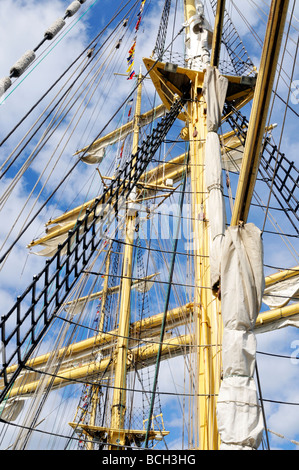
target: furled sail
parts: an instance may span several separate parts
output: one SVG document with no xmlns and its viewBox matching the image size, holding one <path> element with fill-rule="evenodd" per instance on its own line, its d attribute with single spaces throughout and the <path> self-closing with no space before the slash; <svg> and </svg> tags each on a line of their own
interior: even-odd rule
<svg viewBox="0 0 299 470">
<path fill-rule="evenodd" d="M 86 215 L 86 211 L 92 208 L 97 198 L 95 198 L 63 214 L 55 219 L 48 221 L 46 225 L 46 234 L 41 238 L 32 241 L 26 248 L 32 248 L 39 245 L 43 247 L 43 248 L 40 252 L 31 252 L 36 255 L 50 257 L 57 251 L 58 245 L 63 243 L 68 236 L 69 231 L 74 229 L 78 221 L 83 219 Z M 95 211 L 96 216 L 100 214 L 106 215 L 108 210 L 106 206 L 99 205 Z M 65 246 L 61 252 L 63 256 L 66 252 L 67 248 Z M 104 224 L 102 223 L 101 229 L 104 231 Z M 89 220 L 92 221 L 92 215 Z M 72 238 L 71 242 L 73 242 Z"/>
<path fill-rule="evenodd" d="M 221 264 L 221 287 L 222 313 L 224 329 L 223 338 L 223 379 L 219 394 L 217 407 L 218 425 L 221 441 L 221 450 L 248 450 L 257 449 L 261 442 L 263 431 L 263 420 L 258 400 L 255 382 L 253 377 L 255 369 L 256 341 L 253 331 L 261 304 L 264 286 L 263 263 L 263 250 L 260 230 L 253 224 L 247 224 L 243 226 L 234 226 L 227 229 L 224 240 Z"/>
<path fill-rule="evenodd" d="M 114 339 L 117 334 L 117 328 L 106 333 L 101 331 L 95 336 L 77 342 L 52 352 L 35 357 L 27 363 L 29 370 L 25 370 L 16 380 L 10 392 L 10 398 L 0 408 L 1 418 L 10 421 L 15 421 L 23 409 L 25 402 L 39 386 L 40 378 L 40 371 L 48 371 L 60 368 L 57 376 L 58 380 L 52 383 L 53 389 L 67 386 L 74 378 L 81 379 L 86 379 L 93 376 L 95 370 L 99 370 L 104 374 L 110 374 L 109 366 L 111 365 L 110 356 L 114 346 Z M 143 367 L 146 362 L 154 364 L 157 352 L 159 334 L 164 313 L 160 313 L 130 324 L 130 350 L 135 357 L 137 367 Z M 186 320 L 192 313 L 192 304 L 187 304 L 181 307 L 169 310 L 166 317 L 166 331 L 170 331 L 184 324 Z M 162 357 L 167 357 L 170 349 L 173 356 L 179 354 L 182 346 L 187 347 L 192 344 L 193 339 L 191 335 L 183 335 L 178 337 L 166 339 L 163 346 Z M 140 340 L 144 338 L 158 339 L 151 346 L 147 342 L 141 348 Z M 8 368 L 8 373 L 14 373 L 15 367 Z M 32 372 L 31 369 L 39 368 L 39 372 Z M 4 383 L 0 382 L 0 391 Z"/>
<path fill-rule="evenodd" d="M 278 272 L 265 278 L 265 288 L 262 300 L 270 309 L 268 312 L 265 312 L 260 315 L 260 320 L 256 332 L 261 333 L 283 328 L 290 326 L 299 328 L 299 304 L 297 300 L 299 299 L 299 277 L 298 272 L 299 266 L 293 268 Z"/>
<path fill-rule="evenodd" d="M 268 307 L 272 309 L 276 308 L 280 308 L 288 304 L 292 300 L 299 299 L 299 275 L 280 281 L 276 283 L 265 288 L 264 292 L 263 301 Z"/>
<path fill-rule="evenodd" d="M 105 155 L 105 149 L 110 145 L 112 145 L 120 140 L 124 140 L 133 130 L 134 122 L 132 119 L 131 121 L 112 132 L 101 138 L 97 140 L 91 145 L 80 150 L 75 153 L 76 156 L 82 154 L 81 160 L 88 164 L 99 164 L 103 159 Z M 149 124 L 154 120 L 164 116 L 166 109 L 164 105 L 159 105 L 159 106 L 141 115 L 139 121 L 141 127 L 145 126 Z"/>
<path fill-rule="evenodd" d="M 212 241 L 210 258 L 211 268 L 211 283 L 214 290 L 219 286 L 220 280 L 220 267 L 221 247 L 225 231 L 225 211 L 223 195 L 222 174 L 222 159 L 219 138 L 217 131 L 221 123 L 221 117 L 228 86 L 228 81 L 226 77 L 221 76 L 216 68 L 208 66 L 205 76 L 203 92 L 207 105 L 207 131 L 205 165 L 206 165 L 206 185 L 209 196 L 209 208 L 211 236 Z"/>
<path fill-rule="evenodd" d="M 0 405 L 0 414 L 2 419 L 6 421 L 15 421 L 24 408 L 25 402 L 29 398 L 27 397 L 15 397 L 17 398 L 9 399 Z"/>
</svg>

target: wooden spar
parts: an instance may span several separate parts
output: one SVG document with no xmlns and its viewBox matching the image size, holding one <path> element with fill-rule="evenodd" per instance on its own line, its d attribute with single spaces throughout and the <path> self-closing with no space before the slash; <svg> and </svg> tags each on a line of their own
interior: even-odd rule
<svg viewBox="0 0 299 470">
<path fill-rule="evenodd" d="M 95 348 L 107 347 L 111 348 L 117 334 L 117 329 L 105 333 L 101 332 L 94 337 L 83 340 L 66 347 L 60 349 L 57 353 L 57 359 L 61 361 L 61 368 L 66 363 L 71 361 L 83 355 L 87 355 Z M 136 336 L 139 340 L 157 335 L 161 326 L 163 312 L 135 322 L 130 325 L 129 337 L 131 338 L 131 341 L 134 345 L 134 339 Z M 190 303 L 167 312 L 166 325 L 168 331 L 183 324 L 187 317 L 188 319 L 193 311 L 193 303 Z M 41 368 L 45 367 L 48 361 L 52 357 L 53 352 L 48 353 L 29 360 L 26 364 L 27 367 L 36 368 Z M 16 370 L 17 366 L 13 365 L 7 369 L 7 373 L 11 374 Z"/>
<path fill-rule="evenodd" d="M 280 281 L 283 281 L 299 275 L 299 266 L 296 266 L 296 267 L 281 271 L 278 272 L 270 275 L 265 278 L 265 286 L 268 287 Z"/>
<path fill-rule="evenodd" d="M 197 327 L 199 341 L 198 345 L 208 345 L 203 348 L 199 348 L 199 396 L 199 449 L 218 449 L 218 437 L 216 421 L 216 399 L 219 376 L 219 366 L 216 362 L 214 352 L 210 346 L 217 343 L 219 325 L 214 325 L 214 313 L 211 307 L 212 301 L 209 290 L 209 265 L 207 258 L 209 250 L 208 217 L 198 221 L 199 207 L 202 206 L 203 213 L 207 215 L 207 209 L 204 201 L 199 199 L 204 192 L 205 188 L 204 175 L 199 167 L 203 167 L 204 143 L 193 145 L 191 161 L 191 178 L 193 190 L 193 219 L 197 220 L 195 230 L 196 237 L 195 244 L 196 255 L 202 256 L 203 262 L 198 262 L 200 256 L 196 256 L 195 283 L 204 289 L 197 289 L 194 308 L 198 322 Z M 266 90 L 262 75 L 268 76 L 267 67 L 262 60 L 260 87 L 256 93 L 252 115 L 257 119 L 250 119 L 260 124 L 249 127 L 247 142 L 245 149 L 245 161 L 242 168 L 235 207 L 231 224 L 236 225 L 241 221 L 246 221 L 256 176 L 260 151 L 266 120 L 266 112 L 259 105 L 258 101 L 269 103 L 273 82 L 267 85 L 270 91 Z M 109 434 L 109 440 L 112 449 L 117 448 L 125 443 L 125 432 L 120 436 L 119 430 L 124 431 L 124 418 L 126 397 L 125 390 L 126 385 L 125 381 L 127 362 L 128 343 L 127 341 L 129 324 L 128 315 L 130 308 L 130 268 L 131 251 L 126 247 L 124 257 L 124 265 L 127 269 L 122 285 L 120 324 L 118 333 L 120 338 L 117 345 L 115 379 L 115 388 L 113 400 L 111 428 Z M 188 115 L 193 119 L 189 123 L 190 137 L 196 127 L 200 135 L 200 140 L 205 141 L 206 132 L 205 121 L 205 106 L 202 96 L 198 95 L 199 79 L 195 73 L 192 92 L 193 102 L 189 104 Z M 217 66 L 219 61 L 221 32 L 225 1 L 218 1 L 211 65 Z M 132 250 L 132 237 L 134 230 L 134 217 L 129 217 L 127 221 L 127 239 Z M 186 0 L 185 5 L 187 19 L 195 13 L 193 0 Z M 268 54 L 272 57 L 278 55 L 277 51 Z M 276 17 L 278 31 L 282 29 Z M 273 67 L 271 77 L 274 81 L 274 67 Z M 278 4 L 278 0 L 272 2 Z"/>
<path fill-rule="evenodd" d="M 124 429 L 126 406 L 126 376 L 128 357 L 128 340 L 130 325 L 131 299 L 131 291 L 133 260 L 133 249 L 136 219 L 136 215 L 131 215 L 128 213 L 126 217 L 126 221 L 125 225 L 126 235 L 124 250 L 121 287 L 121 299 L 120 303 L 118 337 L 116 347 L 114 359 L 115 368 L 114 387 L 111 412 L 111 423 L 109 435 L 109 450 L 120 450 L 121 446 L 125 444 L 126 434 L 120 430 Z M 139 122 L 141 110 L 142 75 L 140 71 L 138 79 L 137 97 L 134 121 L 132 155 L 137 152 L 139 137 Z"/>
<path fill-rule="evenodd" d="M 55 378 L 49 378 L 48 383 L 52 385 L 52 389 L 68 385 L 74 381 L 79 380 L 85 383 L 94 378 L 97 374 L 105 372 L 110 377 L 112 364 L 110 355 L 99 361 L 93 360 L 81 366 L 75 367 L 70 366 L 68 369 L 61 371 L 55 374 Z M 156 358 L 159 347 L 158 339 L 157 342 L 148 343 L 142 346 L 138 346 L 130 350 L 134 362 L 138 368 L 146 367 L 155 363 Z M 167 339 L 163 342 L 162 353 L 162 358 L 169 358 L 169 352 L 174 357 L 182 353 L 182 347 L 193 345 L 193 339 L 191 335 L 183 335 L 173 338 Z M 15 385 L 11 390 L 8 398 L 13 398 L 18 396 L 27 395 L 35 392 L 40 384 L 39 374 L 37 373 L 38 378 L 27 383 L 24 381 L 17 386 Z M 78 423 L 78 428 L 81 426 Z"/>
<path fill-rule="evenodd" d="M 172 179 L 174 183 L 180 180 L 186 168 L 186 154 L 184 153 L 147 171 L 139 180 L 136 186 L 142 190 L 148 190 L 151 194 L 167 189 L 172 190 L 173 188 L 165 185 L 166 179 Z M 46 223 L 46 227 L 52 226 L 48 232 L 42 237 L 31 242 L 26 248 L 32 248 L 62 235 L 67 235 L 69 231 L 75 227 L 77 221 L 84 217 L 87 209 L 92 207 L 97 199 L 95 198 L 55 218 L 50 220 Z M 235 137 L 233 144 L 230 140 L 236 135 L 233 130 L 221 136 L 221 141 L 224 142 L 223 155 L 223 159 L 232 148 L 241 146 L 239 138 Z M 113 177 L 104 176 L 103 179 L 109 179 L 113 180 Z M 271 130 L 272 126 L 268 126 L 265 130 Z M 227 147 L 224 145 L 227 141 Z M 187 169 L 189 177 L 189 169 Z"/>
<path fill-rule="evenodd" d="M 101 328 L 99 327 L 100 333 L 95 337 L 75 343 L 71 346 L 63 348 L 57 352 L 58 359 L 63 357 L 67 358 L 80 353 L 86 352 L 90 348 L 95 347 L 99 347 L 103 344 L 107 345 L 113 340 L 117 333 L 116 329 L 106 333 L 101 333 Z M 143 320 L 134 323 L 130 325 L 130 338 L 136 334 L 140 337 L 141 330 L 147 335 L 156 334 L 155 330 L 160 328 L 163 313 L 159 313 Z M 299 313 L 299 304 L 292 304 L 292 309 L 285 307 L 272 310 L 268 312 L 261 312 L 258 317 L 257 322 L 258 324 L 262 323 L 262 318 L 266 318 L 270 321 L 276 322 L 280 317 L 280 313 L 283 312 L 283 317 L 286 318 L 295 314 Z M 167 324 L 170 329 L 173 323 L 179 327 L 181 318 L 188 317 L 193 311 L 194 304 L 192 302 L 169 311 L 167 314 Z M 265 277 L 265 287 L 287 280 L 299 275 L 299 265 L 289 269 L 277 272 Z M 52 352 L 37 357 L 27 362 L 26 366 L 33 368 L 40 367 L 44 367 L 51 356 Z M 104 290 L 78 299 L 78 302 L 86 303 L 89 300 L 93 300 L 104 293 Z M 109 288 L 109 294 L 119 291 L 120 285 Z M 17 366 L 7 367 L 7 373 L 11 374 L 16 370 Z M 141 279 L 141 281 L 151 280 L 157 274 L 153 274 Z M 74 301 L 70 301 L 64 305 L 71 307 Z M 140 282 L 136 280 L 131 284 L 133 285 Z"/>
<path fill-rule="evenodd" d="M 223 24 L 226 0 L 218 0 L 217 5 L 213 38 L 212 45 L 211 58 L 210 62 L 211 66 L 218 67 L 219 63 L 220 55 L 221 44 Z"/>
<path fill-rule="evenodd" d="M 238 225 L 240 222 L 245 223 L 247 220 L 251 201 L 253 193 L 260 161 L 261 150 L 265 127 L 273 86 L 282 40 L 283 32 L 289 4 L 289 0 L 272 0 L 271 7 L 262 54 L 260 69 L 254 95 L 253 105 L 247 135 L 243 160 L 231 222 L 232 226 Z"/>
<path fill-rule="evenodd" d="M 97 347 L 100 351 L 102 347 L 111 348 L 117 334 L 117 329 L 103 334 L 100 334 L 95 337 L 81 341 L 58 351 L 57 358 L 63 358 L 57 376 L 61 376 L 68 370 L 72 369 L 71 365 L 67 366 L 67 362 L 71 363 L 72 359 L 76 361 L 76 355 L 87 355 Z M 290 319 L 299 314 L 299 303 L 295 303 L 290 305 L 260 313 L 258 316 L 255 327 L 257 334 L 260 327 L 267 325 L 273 324 L 282 319 Z M 163 316 L 163 312 L 143 320 L 138 321 L 131 325 L 130 330 L 130 338 L 138 337 L 138 341 L 144 338 L 139 336 L 141 331 L 144 333 L 144 337 L 148 338 L 158 334 L 160 329 Z M 167 329 L 172 329 L 183 324 L 193 313 L 194 304 L 191 303 L 168 312 L 167 317 Z M 21 376 L 11 390 L 10 398 L 23 395 L 34 392 L 38 383 L 24 378 L 27 376 Z M 30 361 L 25 365 L 33 369 L 45 367 L 52 353 L 36 357 Z M 147 361 L 151 358 L 152 350 L 149 343 L 144 348 L 142 355 L 143 361 Z M 178 337 L 176 343 L 173 339 L 171 352 L 179 352 L 174 348 L 182 344 L 182 337 Z M 9 375 L 14 372 L 16 366 L 11 366 L 7 371 Z M 66 380 L 61 382 L 63 386 L 69 384 Z M 129 348 L 134 354 L 134 349 Z M 104 362 L 104 368 L 108 364 Z M 165 349 L 164 353 L 166 356 L 167 352 Z M 146 355 L 149 351 L 149 356 Z"/>
<path fill-rule="evenodd" d="M 255 329 L 257 333 L 260 326 L 274 324 L 282 319 L 291 319 L 295 315 L 299 315 L 299 303 L 294 303 L 296 304 L 291 304 L 287 306 L 282 307 L 267 311 L 259 314 L 256 321 Z"/>
<path fill-rule="evenodd" d="M 106 135 L 97 140 L 90 145 L 82 149 L 77 151 L 74 155 L 78 155 L 88 151 L 92 151 L 100 145 L 107 146 L 116 141 L 122 138 L 122 136 L 127 135 L 128 133 L 133 131 L 134 126 L 134 122 L 133 120 L 120 127 Z M 162 104 L 141 115 L 140 116 L 140 122 L 146 122 L 151 119 L 155 119 L 155 117 L 160 117 L 166 110 L 165 106 Z"/>
<path fill-rule="evenodd" d="M 194 317 L 196 324 L 196 343 L 199 347 L 197 362 L 198 366 L 197 377 L 198 384 L 197 391 L 197 428 L 196 447 L 201 450 L 217 450 L 219 446 L 219 438 L 216 415 L 216 398 L 219 390 L 221 373 L 221 348 L 216 346 L 221 343 L 221 331 L 222 327 L 220 319 L 218 300 L 212 296 L 210 276 L 209 249 L 209 225 L 205 192 L 205 173 L 204 169 L 205 151 L 205 144 L 207 132 L 206 117 L 206 104 L 201 92 L 202 86 L 200 73 L 196 73 L 192 82 L 191 97 L 188 110 L 189 122 L 189 137 L 197 135 L 199 137 L 190 140 L 190 151 L 192 199 L 192 209 L 194 240 L 194 251 L 195 255 L 194 264 L 195 277 L 194 281 L 195 287 L 194 310 Z M 186 0 L 185 5 L 185 21 L 188 22 L 196 12 L 194 0 Z"/>
</svg>

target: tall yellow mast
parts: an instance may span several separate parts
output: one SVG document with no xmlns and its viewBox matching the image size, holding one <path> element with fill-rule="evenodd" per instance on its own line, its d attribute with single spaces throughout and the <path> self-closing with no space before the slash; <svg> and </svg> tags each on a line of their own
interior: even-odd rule
<svg viewBox="0 0 299 470">
<path fill-rule="evenodd" d="M 131 294 L 133 249 L 135 228 L 136 216 L 127 214 L 125 225 L 125 239 L 122 274 L 121 289 L 121 299 L 119 317 L 118 341 L 116 347 L 114 359 L 115 367 L 115 376 L 112 408 L 111 421 L 111 428 L 108 435 L 111 449 L 116 449 L 125 444 L 125 435 L 124 428 L 126 405 L 126 375 L 128 356 L 128 341 L 130 321 L 130 311 L 131 305 L 130 298 Z M 139 120 L 141 109 L 142 75 L 140 71 L 138 78 L 137 99 L 135 113 L 133 136 L 133 146 L 132 150 L 133 156 L 136 152 L 138 147 L 139 133 Z"/>
<path fill-rule="evenodd" d="M 195 447 L 202 450 L 215 450 L 219 448 L 219 437 L 216 416 L 216 398 L 219 392 L 221 376 L 221 358 L 222 324 L 220 313 L 219 299 L 213 296 L 211 287 L 209 254 L 210 234 L 204 164 L 205 166 L 205 148 L 207 134 L 206 111 L 206 105 L 203 95 L 203 87 L 205 72 L 202 66 L 209 63 L 209 43 L 211 35 L 210 27 L 206 29 L 206 41 L 200 42 L 199 34 L 201 30 L 201 18 L 198 12 L 202 7 L 202 3 L 195 0 L 184 0 L 184 8 L 186 31 L 186 43 L 188 68 L 176 67 L 169 67 L 169 64 L 158 63 L 157 67 L 149 58 L 144 60 L 154 84 L 163 102 L 169 107 L 175 93 L 184 91 L 182 84 L 191 83 L 190 96 L 187 111 L 178 117 L 184 120 L 186 125 L 181 134 L 184 139 L 186 135 L 190 142 L 190 172 L 192 192 L 192 207 L 194 259 L 194 282 L 195 286 L 194 303 L 194 319 L 196 324 L 197 368 L 197 410 L 195 436 Z"/>
<path fill-rule="evenodd" d="M 211 287 L 209 253 L 210 238 L 209 233 L 209 218 L 206 191 L 205 176 L 205 145 L 207 134 L 206 111 L 206 105 L 202 92 L 202 82 L 199 75 L 195 75 L 195 80 L 192 81 L 191 98 L 188 110 L 190 149 L 190 165 L 192 192 L 192 211 L 194 235 L 195 283 L 194 315 L 196 323 L 196 334 L 198 350 L 198 377 L 197 420 L 198 425 L 197 434 L 197 447 L 201 450 L 217 450 L 219 446 L 219 439 L 216 416 L 216 398 L 220 387 L 221 371 L 221 343 L 222 327 L 219 300 L 213 296 Z M 196 7 L 195 0 L 185 0 L 185 22 L 192 25 L 192 20 L 196 13 Z M 190 34 L 191 25 L 185 33 Z"/>
<path fill-rule="evenodd" d="M 104 325 L 105 313 L 104 315 L 105 306 L 108 290 L 109 273 L 110 265 L 111 254 L 111 250 L 108 250 L 107 257 L 105 265 L 106 272 L 104 281 L 103 292 L 101 303 L 101 308 L 99 316 L 100 319 L 98 329 L 101 335 L 104 330 Z M 98 390 L 97 384 L 92 386 L 91 393 L 91 414 L 89 422 L 90 426 L 95 426 L 96 422 L 97 409 L 99 401 Z M 87 450 L 94 450 L 94 443 L 92 440 L 88 440 L 86 447 Z"/>
<path fill-rule="evenodd" d="M 220 447 L 216 416 L 216 407 L 221 378 L 221 360 L 222 326 L 220 300 L 212 292 L 210 273 L 210 219 L 205 170 L 205 150 L 207 135 L 207 106 L 202 92 L 205 70 L 192 69 L 192 59 L 190 58 L 190 69 L 183 72 L 191 81 L 190 98 L 185 115 L 190 143 L 190 172 L 192 191 L 192 216 L 194 232 L 194 243 L 195 295 L 193 309 L 196 326 L 196 337 L 198 370 L 197 397 L 197 436 L 196 447 L 201 450 L 216 450 Z M 84 426 L 88 437 L 107 438 L 109 449 L 118 450 L 131 443 L 136 435 L 141 441 L 145 434 L 144 430 L 125 430 L 126 399 L 126 378 L 129 361 L 129 344 L 133 252 L 136 217 L 134 196 L 127 203 L 128 210 L 125 223 L 126 232 L 122 271 L 118 333 L 118 338 L 113 358 L 114 388 L 110 423 L 105 428 L 96 426 L 97 384 L 93 385 L 92 406 L 89 424 Z M 267 114 L 283 30 L 288 8 L 288 0 L 273 0 L 269 24 L 264 44 L 262 59 L 245 149 L 242 168 L 231 225 L 237 225 L 247 220 L 250 203 L 254 187 Z M 225 0 L 218 0 L 210 66 L 218 68 Z M 192 28 L 198 28 L 197 22 L 199 0 L 184 0 L 187 35 Z M 138 147 L 142 76 L 140 72 L 138 79 L 137 99 L 134 122 L 133 151 L 134 155 Z M 257 322 L 257 326 L 282 316 L 298 313 L 298 305 L 292 306 L 261 315 Z M 37 383 L 33 374 L 32 383 L 10 390 L 10 397 L 19 395 L 24 387 L 24 394 L 36 389 Z M 108 290 L 109 258 L 108 254 L 102 306 L 102 312 Z M 111 362 L 106 360 L 105 364 L 94 365 L 94 371 L 107 369 Z M 156 353 L 154 347 L 150 353 L 148 346 L 144 354 L 144 359 Z M 173 339 L 165 344 L 165 350 L 169 344 L 176 346 L 181 342 Z M 294 275 L 294 269 L 280 274 L 279 277 Z M 165 77 L 169 78 L 168 74 L 177 74 L 164 67 Z M 278 276 L 273 276 L 267 283 L 276 282 Z M 73 368 L 69 367 L 64 374 L 73 374 Z M 89 367 L 88 363 L 81 373 L 83 377 Z M 103 331 L 103 315 L 98 330 Z M 93 450 L 93 442 L 89 441 L 87 448 Z M 174 84 L 178 85 L 180 79 L 173 78 Z M 189 345 L 191 338 L 186 337 L 185 344 Z M 59 373 L 57 379 L 63 380 L 63 375 Z M 90 340 L 84 340 L 85 347 Z M 158 437 L 152 432 L 152 438 Z M 93 377 L 92 371 L 87 372 Z"/>
<path fill-rule="evenodd" d="M 179 119 L 185 120 L 186 126 L 182 133 L 182 139 L 189 135 L 190 145 L 190 172 L 192 191 L 192 211 L 194 246 L 195 293 L 194 306 L 194 317 L 196 324 L 196 344 L 198 348 L 197 419 L 198 426 L 196 430 L 195 447 L 204 450 L 215 450 L 219 448 L 219 437 L 216 416 L 216 398 L 219 392 L 221 376 L 221 359 L 222 325 L 219 299 L 213 295 L 211 286 L 209 253 L 210 247 L 210 232 L 205 175 L 205 151 L 207 132 L 206 105 L 203 95 L 203 89 L 205 72 L 204 67 L 209 65 L 210 57 L 211 29 L 208 24 L 204 22 L 205 40 L 201 41 L 198 34 L 202 32 L 203 10 L 202 2 L 195 0 L 184 0 L 184 6 L 186 33 L 186 44 L 188 69 L 177 66 L 169 67 L 169 64 L 157 63 L 150 59 L 143 59 L 162 101 L 169 108 L 175 94 L 183 92 L 184 85 L 191 84 L 190 95 L 187 112 L 180 114 Z M 219 56 L 219 44 L 220 32 L 223 19 L 224 1 L 217 9 L 216 29 L 218 33 L 215 37 L 213 46 L 214 51 L 212 56 L 216 66 Z M 240 105 L 250 99 L 251 91 L 243 89 Z M 230 80 L 238 86 L 241 82 L 240 77 L 230 77 Z"/>
<path fill-rule="evenodd" d="M 205 104 L 201 92 L 202 83 L 198 83 L 198 74 L 192 82 L 191 101 L 188 110 L 191 159 L 191 181 L 193 194 L 194 244 L 196 258 L 195 267 L 195 286 L 194 315 L 197 322 L 197 332 L 199 352 L 198 410 L 199 436 L 199 449 L 206 450 L 211 450 L 219 448 L 219 440 L 216 419 L 216 400 L 219 390 L 221 375 L 221 350 L 216 346 L 221 343 L 221 318 L 216 312 L 221 310 L 217 305 L 215 314 L 215 301 L 212 297 L 209 272 L 209 238 L 208 231 L 209 217 L 206 204 L 206 190 L 204 168 L 205 145 L 207 133 Z M 286 16 L 289 2 L 280 0 L 273 0 L 266 34 L 261 63 L 261 67 L 255 92 L 253 107 L 237 194 L 231 224 L 234 225 L 246 221 L 260 157 L 261 144 L 265 129 L 265 125 Z M 219 51 L 225 1 L 219 0 L 217 6 L 217 11 L 213 41 L 213 49 L 210 63 L 214 68 L 218 65 L 220 50 Z M 195 12 L 201 3 L 196 0 L 185 0 L 185 7 L 186 21 L 190 29 L 196 27 Z M 204 49 L 201 56 L 204 58 Z"/>
<path fill-rule="evenodd" d="M 216 357 L 212 348 L 212 344 L 217 344 L 217 340 L 214 334 L 215 329 L 213 324 L 213 305 L 212 292 L 210 286 L 210 274 L 208 254 L 209 246 L 208 215 L 205 194 L 204 161 L 205 139 L 206 139 L 205 104 L 202 96 L 197 96 L 195 83 L 192 102 L 189 107 L 189 112 L 191 119 L 189 126 L 189 132 L 191 136 L 197 134 L 198 139 L 194 139 L 190 144 L 191 182 L 193 195 L 192 214 L 194 222 L 194 229 L 195 279 L 194 317 L 196 321 L 196 334 L 198 349 L 198 397 L 197 401 L 198 445 L 199 449 L 216 449 L 218 441 L 216 419 L 215 392 L 214 361 Z"/>
</svg>

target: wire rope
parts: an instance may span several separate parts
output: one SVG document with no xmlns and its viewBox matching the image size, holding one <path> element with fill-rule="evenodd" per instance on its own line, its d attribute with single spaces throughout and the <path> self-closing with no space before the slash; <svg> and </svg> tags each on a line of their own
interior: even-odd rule
<svg viewBox="0 0 299 470">
<path fill-rule="evenodd" d="M 41 206 L 35 214 L 29 221 L 14 241 L 2 256 L 0 259 L 0 263 L 2 263 L 15 245 L 31 224 L 47 205 L 54 195 L 72 173 L 79 163 L 81 159 L 78 159 L 75 163 L 70 169 L 60 182 Z M 112 116 L 105 125 L 89 146 L 85 151 L 84 154 L 86 154 L 88 150 L 92 145 L 102 134 L 106 130 L 108 126 L 113 120 L 118 113 L 127 102 L 137 88 L 136 84 L 134 88 L 131 92 L 119 106 Z M 143 76 L 142 80 L 144 80 L 153 68 L 157 62 L 158 58 L 154 63 L 149 71 Z M 175 38 L 175 39 L 184 31 L 184 26 L 178 33 Z M 171 46 L 171 42 L 167 47 L 166 50 Z"/>
<path fill-rule="evenodd" d="M 165 330 L 165 325 L 171 291 L 173 274 L 175 262 L 177 245 L 178 241 L 178 232 L 180 228 L 180 225 L 178 221 L 177 226 L 177 234 L 173 246 L 173 252 L 171 264 L 169 274 L 169 278 L 167 286 L 167 292 L 165 300 L 165 305 L 163 318 L 161 327 L 160 340 L 163 341 Z M 152 423 L 152 414 L 153 410 L 158 378 L 160 363 L 161 354 L 162 350 L 160 345 L 157 357 L 155 375 L 153 387 L 153 392 L 151 400 L 151 404 L 149 414 L 144 447 L 148 447 L 149 434 Z M 184 197 L 184 190 L 186 185 L 187 175 L 187 171 L 185 170 L 184 180 L 183 187 L 183 191 L 181 196 L 180 207 L 180 215 L 182 212 Z"/>
</svg>

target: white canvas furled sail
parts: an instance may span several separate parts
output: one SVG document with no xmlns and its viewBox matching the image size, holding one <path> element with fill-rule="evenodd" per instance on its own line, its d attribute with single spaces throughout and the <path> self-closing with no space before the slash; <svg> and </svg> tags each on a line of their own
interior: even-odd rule
<svg viewBox="0 0 299 470">
<path fill-rule="evenodd" d="M 276 308 L 280 308 L 288 304 L 292 300 L 299 299 L 299 275 L 276 283 L 275 284 L 265 288 L 264 292 L 263 301 L 268 307 L 272 309 Z"/>
<path fill-rule="evenodd" d="M 0 407 L 0 415 L 2 419 L 11 422 L 15 421 L 22 411 L 24 407 L 25 403 L 25 401 L 29 398 L 27 397 L 17 397 L 12 399 L 8 399 L 7 401 L 2 403 Z"/>
<path fill-rule="evenodd" d="M 217 407 L 218 423 L 222 450 L 245 449 L 243 450 L 257 449 L 261 442 L 263 431 L 263 422 L 254 379 L 256 348 L 256 339 L 253 331 L 260 308 L 264 286 L 263 263 L 263 250 L 260 230 L 253 224 L 241 226 L 228 227 L 225 236 L 221 264 L 221 285 L 222 313 L 224 329 L 223 340 L 223 380 L 220 390 Z"/>
<path fill-rule="evenodd" d="M 212 287 L 219 285 L 220 279 L 220 268 L 221 248 L 224 235 L 226 222 L 222 180 L 222 158 L 219 138 L 217 131 L 221 123 L 221 117 L 228 86 L 228 81 L 225 77 L 221 76 L 216 68 L 209 66 L 206 71 L 203 91 L 205 100 L 207 104 L 207 132 L 205 161 L 206 171 L 206 185 L 209 196 L 208 202 L 209 206 L 211 238 L 212 241 L 210 254 L 211 272 L 211 281 Z"/>
<path fill-rule="evenodd" d="M 107 147 L 125 139 L 128 135 L 132 133 L 134 124 L 132 119 L 131 121 L 110 133 L 104 137 L 97 140 L 92 144 L 88 147 L 82 148 L 84 149 L 77 151 L 75 155 L 81 154 L 82 152 L 81 160 L 88 164 L 100 164 L 105 156 L 105 152 Z M 166 109 L 164 105 L 159 105 L 159 106 L 141 115 L 139 119 L 139 123 L 141 127 L 143 127 L 151 123 L 155 119 L 157 119 L 165 115 Z"/>
</svg>

